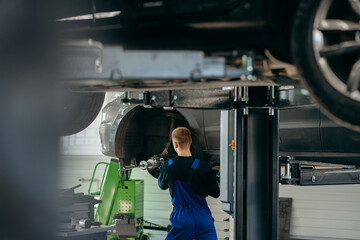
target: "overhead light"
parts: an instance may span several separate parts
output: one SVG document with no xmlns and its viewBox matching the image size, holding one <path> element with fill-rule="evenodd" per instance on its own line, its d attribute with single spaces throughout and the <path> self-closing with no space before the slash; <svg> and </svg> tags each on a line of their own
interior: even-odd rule
<svg viewBox="0 0 360 240">
<path fill-rule="evenodd" d="M 92 14 L 88 14 L 84 15 L 71 17 L 59 19 L 56 21 L 68 21 L 85 20 L 99 19 L 110 18 L 115 17 L 121 14 L 121 11 L 113 11 L 111 12 L 101 12 Z"/>
</svg>

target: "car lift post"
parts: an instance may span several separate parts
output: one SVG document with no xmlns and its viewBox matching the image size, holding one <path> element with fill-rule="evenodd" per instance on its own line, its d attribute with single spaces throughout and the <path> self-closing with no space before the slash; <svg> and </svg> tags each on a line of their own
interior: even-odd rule
<svg viewBox="0 0 360 240">
<path fill-rule="evenodd" d="M 279 174 L 278 151 L 278 138 L 279 114 L 276 108 L 261 106 L 251 107 L 251 102 L 248 103 L 235 106 L 234 110 L 230 110 L 222 111 L 221 122 L 221 168 L 221 199 L 223 203 L 224 210 L 233 215 L 234 219 L 234 239 L 239 240 L 278 240 L 278 194 Z M 228 159 L 224 159 L 227 155 Z M 227 162 L 223 169 L 225 162 Z"/>
</svg>

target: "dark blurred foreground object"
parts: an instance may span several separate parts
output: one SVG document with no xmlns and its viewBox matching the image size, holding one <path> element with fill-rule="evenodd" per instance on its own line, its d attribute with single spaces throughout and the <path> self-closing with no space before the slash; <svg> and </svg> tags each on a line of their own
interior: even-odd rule
<svg viewBox="0 0 360 240">
<path fill-rule="evenodd" d="M 57 102 L 60 98 L 56 89 L 56 79 L 53 73 L 55 68 L 56 54 L 52 52 L 54 40 L 54 33 L 51 26 L 52 20 L 52 9 L 49 1 L 10 0 L 12 1 L 0 1 L 0 76 L 1 80 L 0 95 L 0 109 L 1 113 L 0 124 L 0 168 L 2 172 L 0 176 L 1 189 L 0 206 L 1 217 L 0 224 L 0 239 L 23 240 L 48 240 L 53 239 L 55 227 L 56 212 L 55 205 L 56 200 L 58 157 L 57 117 L 55 111 Z M 23 224 L 19 225 L 19 216 Z"/>
</svg>

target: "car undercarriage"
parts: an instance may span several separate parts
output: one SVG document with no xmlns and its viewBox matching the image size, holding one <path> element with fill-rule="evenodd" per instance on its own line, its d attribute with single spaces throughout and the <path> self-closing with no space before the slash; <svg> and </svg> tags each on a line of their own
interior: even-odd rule
<svg viewBox="0 0 360 240">
<path fill-rule="evenodd" d="M 172 89 L 177 88 L 188 89 L 259 85 L 264 86 L 282 86 L 281 77 L 289 79 L 284 85 L 295 85 L 290 82 L 301 80 L 323 112 L 334 120 L 353 129 L 358 129 L 359 89 L 359 7 L 360 3 L 356 0 L 340 1 L 305 1 L 262 0 L 252 1 L 243 0 L 182 2 L 170 1 L 90 1 L 78 0 L 68 5 L 62 1 L 57 2 L 57 17 L 56 25 L 66 48 L 61 51 L 64 55 L 63 78 L 72 85 L 71 90 L 80 92 L 101 91 Z"/>
</svg>

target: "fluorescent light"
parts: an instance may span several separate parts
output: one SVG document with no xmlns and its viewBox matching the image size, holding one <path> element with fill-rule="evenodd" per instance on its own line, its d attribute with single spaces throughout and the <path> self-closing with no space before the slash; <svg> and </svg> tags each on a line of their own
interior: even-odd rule
<svg viewBox="0 0 360 240">
<path fill-rule="evenodd" d="M 115 17 L 121 14 L 121 11 L 114 11 L 110 12 L 102 12 L 93 14 L 89 14 L 78 16 L 71 17 L 59 19 L 56 21 L 69 21 L 82 20 L 86 20 L 99 19 L 110 18 Z"/>
</svg>

